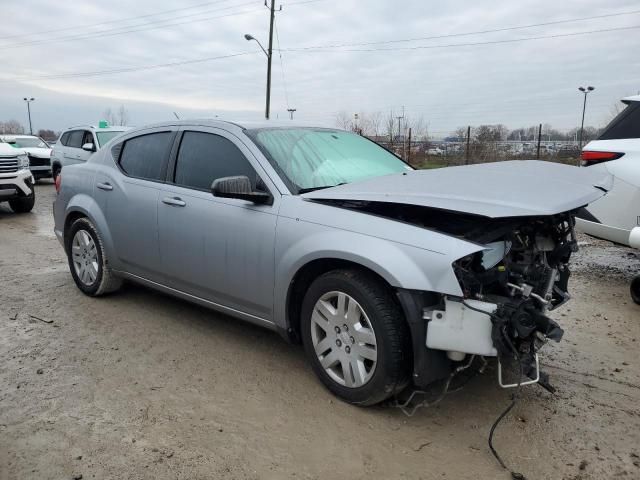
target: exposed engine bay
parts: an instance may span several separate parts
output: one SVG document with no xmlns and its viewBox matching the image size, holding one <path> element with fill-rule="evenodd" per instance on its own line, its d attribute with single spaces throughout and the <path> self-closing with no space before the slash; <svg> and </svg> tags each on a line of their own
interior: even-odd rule
<svg viewBox="0 0 640 480">
<path fill-rule="evenodd" d="M 500 227 L 494 230 L 496 237 L 486 244 L 489 249 L 464 258 L 454 263 L 454 270 L 463 290 L 465 299 L 473 299 L 497 305 L 497 309 L 490 314 L 492 326 L 491 338 L 500 361 L 504 362 L 514 357 L 518 358 L 524 374 L 532 378 L 534 373 L 538 375 L 535 354 L 548 340 L 560 341 L 564 332 L 557 323 L 545 314 L 570 300 L 568 285 L 570 274 L 568 263 L 571 254 L 578 250 L 574 229 L 575 220 L 572 212 L 559 215 L 547 217 L 513 219 L 509 232 L 504 234 Z M 545 376 L 540 377 L 540 384 L 551 389 Z M 492 232 L 484 232 L 486 239 Z"/>
<path fill-rule="evenodd" d="M 546 315 L 569 300 L 568 285 L 570 274 L 568 263 L 571 254 L 578 250 L 574 229 L 574 211 L 548 216 L 491 218 L 421 206 L 362 201 L 329 201 L 338 207 L 354 209 L 417 225 L 485 246 L 485 249 L 454 262 L 453 269 L 463 292 L 463 298 L 443 297 L 438 304 L 429 307 L 423 318 L 432 326 L 427 328 L 427 346 L 447 351 L 450 361 L 462 361 L 466 354 L 496 356 L 504 366 L 516 360 L 523 375 L 538 380 L 541 385 L 551 390 L 545 375 L 538 372 L 536 353 L 549 340 L 560 341 L 564 332 L 557 323 Z"/>
</svg>

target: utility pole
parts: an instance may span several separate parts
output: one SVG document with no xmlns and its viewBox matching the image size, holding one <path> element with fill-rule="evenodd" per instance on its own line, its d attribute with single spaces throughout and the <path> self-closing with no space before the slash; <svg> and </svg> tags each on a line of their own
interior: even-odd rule
<svg viewBox="0 0 640 480">
<path fill-rule="evenodd" d="M 542 125 L 540 122 L 538 132 L 537 151 L 536 158 L 539 159 L 540 159 L 540 151 L 541 141 L 542 129 Z"/>
<path fill-rule="evenodd" d="M 23 100 L 26 102 L 28 111 L 28 115 L 29 127 L 30 135 L 33 135 L 32 123 L 31 119 L 30 108 L 30 103 L 34 101 L 36 99 L 32 97 L 28 98 L 26 96 Z"/>
<path fill-rule="evenodd" d="M 468 126 L 467 131 L 466 145 L 466 149 L 465 164 L 467 164 L 469 163 L 470 151 L 470 134 L 471 128 L 472 127 Z"/>
<path fill-rule="evenodd" d="M 290 116 L 290 120 L 293 120 L 293 115 L 295 111 L 296 113 L 297 109 L 292 108 L 288 108 L 287 111 L 289 112 Z"/>
<path fill-rule="evenodd" d="M 406 160 L 408 164 L 411 164 L 411 144 L 412 128 L 410 127 L 408 131 L 408 143 L 407 158 Z"/>
<path fill-rule="evenodd" d="M 268 56 L 267 83 L 266 101 L 265 118 L 269 120 L 270 114 L 270 106 L 271 84 L 272 57 L 273 37 L 274 22 L 275 12 L 275 0 L 271 0 L 270 5 L 270 28 L 269 33 Z"/>
</svg>

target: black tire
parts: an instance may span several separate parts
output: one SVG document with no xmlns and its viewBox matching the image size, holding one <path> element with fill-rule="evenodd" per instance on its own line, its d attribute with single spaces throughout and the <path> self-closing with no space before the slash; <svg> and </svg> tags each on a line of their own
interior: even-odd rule
<svg viewBox="0 0 640 480">
<path fill-rule="evenodd" d="M 70 227 L 65 237 L 65 249 L 67 253 L 69 267 L 73 278 L 78 288 L 84 293 L 89 296 L 99 296 L 113 292 L 119 289 L 122 284 L 122 279 L 116 276 L 112 271 L 109 265 L 104 249 L 103 243 L 95 227 L 88 218 L 83 217 L 74 221 Z M 96 246 L 97 260 L 98 265 L 96 278 L 89 284 L 82 281 L 77 274 L 72 255 L 72 246 L 73 240 L 77 232 L 84 230 L 91 238 Z"/>
<path fill-rule="evenodd" d="M 635 303 L 640 305 L 640 275 L 636 276 L 632 280 L 630 287 L 630 292 L 632 299 Z"/>
<path fill-rule="evenodd" d="M 54 182 L 60 173 L 61 171 L 61 166 L 57 164 L 54 164 L 52 167 L 52 178 Z"/>
<path fill-rule="evenodd" d="M 32 191 L 30 195 L 18 197 L 13 199 L 9 200 L 9 204 L 12 210 L 16 213 L 26 213 L 30 212 L 33 208 L 35 203 L 35 191 L 32 185 L 30 185 Z"/>
<path fill-rule="evenodd" d="M 301 311 L 301 333 L 305 351 L 315 373 L 326 387 L 338 397 L 349 403 L 364 406 L 374 405 L 383 401 L 405 387 L 410 380 L 412 357 L 410 333 L 402 312 L 390 288 L 375 276 L 367 272 L 354 269 L 336 270 L 323 274 L 312 283 L 305 296 Z M 347 387 L 335 381 L 323 368 L 313 346 L 312 333 L 312 314 L 317 301 L 328 292 L 344 292 L 355 300 L 364 311 L 375 334 L 377 346 L 377 361 L 374 372 L 368 381 L 359 387 Z"/>
</svg>

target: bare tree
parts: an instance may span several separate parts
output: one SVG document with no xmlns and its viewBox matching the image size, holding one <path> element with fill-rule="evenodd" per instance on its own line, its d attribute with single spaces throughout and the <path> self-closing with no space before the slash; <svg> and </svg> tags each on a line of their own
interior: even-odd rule
<svg viewBox="0 0 640 480">
<path fill-rule="evenodd" d="M 336 126 L 342 129 L 347 130 L 351 130 L 352 128 L 352 118 L 345 111 L 341 111 L 336 114 Z"/>
<path fill-rule="evenodd" d="M 129 122 L 129 114 L 128 110 L 123 106 L 125 105 L 121 105 L 118 110 L 117 115 L 118 121 L 117 125 L 124 126 L 126 126 Z"/>
<path fill-rule="evenodd" d="M 109 125 L 116 125 L 117 123 L 117 118 L 116 116 L 111 109 L 112 108 L 107 108 L 102 114 L 103 119 L 107 121 Z"/>
<path fill-rule="evenodd" d="M 396 131 L 395 128 L 395 123 L 396 119 L 394 115 L 393 111 L 389 111 L 388 115 L 384 117 L 383 122 L 383 130 L 385 134 L 389 137 L 390 146 L 393 146 L 394 142 L 394 135 Z"/>
<path fill-rule="evenodd" d="M 369 119 L 370 124 L 372 132 L 372 136 L 378 137 L 380 133 L 380 131 L 382 120 L 382 113 L 379 111 L 377 111 L 370 114 Z"/>
<path fill-rule="evenodd" d="M 14 119 L 4 122 L 0 122 L 0 131 L 4 134 L 23 134 L 25 130 L 22 124 L 18 121 Z"/>
</svg>

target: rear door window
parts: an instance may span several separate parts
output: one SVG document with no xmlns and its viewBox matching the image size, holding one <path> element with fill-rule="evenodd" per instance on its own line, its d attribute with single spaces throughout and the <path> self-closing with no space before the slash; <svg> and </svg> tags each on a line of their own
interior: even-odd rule
<svg viewBox="0 0 640 480">
<path fill-rule="evenodd" d="M 217 179 L 230 176 L 247 176 L 251 180 L 252 188 L 256 188 L 257 175 L 250 163 L 235 144 L 226 138 L 215 134 L 200 132 L 186 131 L 181 142 L 176 164 L 175 177 L 175 183 L 178 185 L 201 190 L 210 191 L 213 182 Z"/>
<path fill-rule="evenodd" d="M 164 181 L 166 169 L 166 164 L 174 136 L 174 132 L 158 132 L 144 135 L 132 138 L 124 142 L 120 156 L 119 164 L 124 173 L 129 176 L 144 179 L 156 181 Z"/>
<path fill-rule="evenodd" d="M 601 140 L 624 139 L 629 138 L 640 138 L 640 102 L 636 101 L 634 102 L 630 102 L 624 110 L 614 118 L 604 130 L 598 139 Z"/>
</svg>

